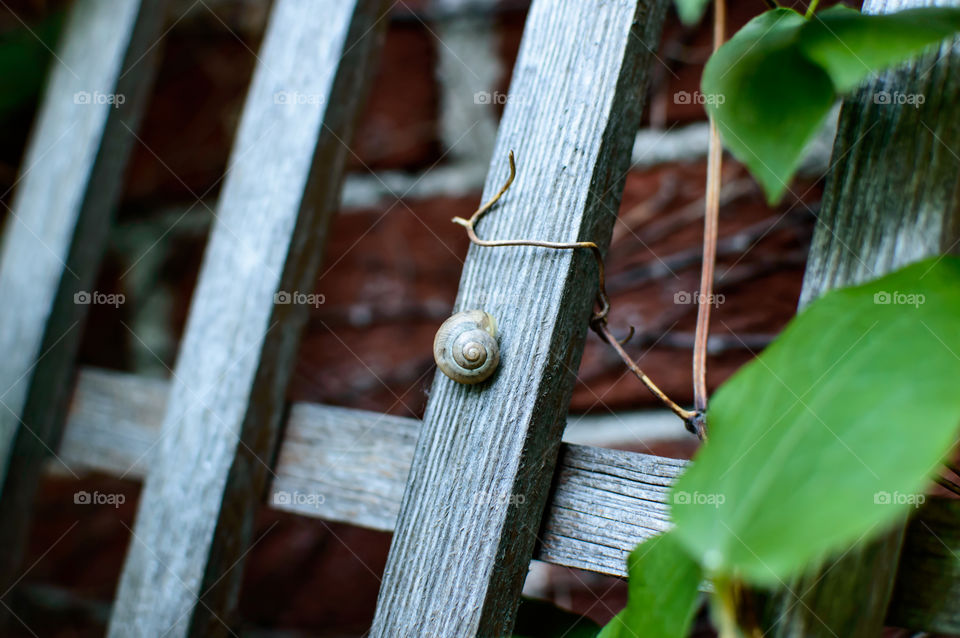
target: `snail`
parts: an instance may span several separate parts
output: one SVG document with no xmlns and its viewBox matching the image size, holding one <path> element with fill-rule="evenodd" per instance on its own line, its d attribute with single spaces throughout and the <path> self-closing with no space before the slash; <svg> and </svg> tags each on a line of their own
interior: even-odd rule
<svg viewBox="0 0 960 638">
<path fill-rule="evenodd" d="M 456 382 L 464 384 L 476 384 L 488 379 L 496 369 L 500 359 L 496 333 L 496 320 L 489 314 L 481 310 L 469 310 L 456 313 L 446 320 L 439 329 L 434 340 L 434 358 L 441 371 Z"/>
</svg>

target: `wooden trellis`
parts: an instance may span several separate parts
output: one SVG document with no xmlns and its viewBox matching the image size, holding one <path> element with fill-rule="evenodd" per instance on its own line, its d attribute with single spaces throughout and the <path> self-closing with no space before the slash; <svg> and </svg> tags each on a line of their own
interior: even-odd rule
<svg viewBox="0 0 960 638">
<path fill-rule="evenodd" d="M 437 375 L 423 421 L 305 403 L 284 406 L 284 397 L 307 306 L 277 303 L 275 295 L 312 289 L 339 189 L 353 126 L 385 26 L 386 4 L 377 0 L 276 0 L 235 143 L 176 368 L 169 382 L 73 366 L 86 306 L 73 300 L 95 277 L 126 154 L 136 130 L 162 25 L 163 2 L 151 1 L 76 0 L 27 156 L 0 256 L 0 381 L 4 411 L 0 411 L 0 585 L 15 583 L 43 457 L 55 449 L 67 468 L 97 470 L 146 480 L 110 626 L 110 636 L 216 636 L 229 631 L 253 515 L 258 505 L 395 532 L 372 632 L 376 636 L 499 636 L 509 634 L 522 582 L 531 558 L 622 577 L 627 553 L 640 541 L 669 527 L 666 493 L 686 462 L 560 442 L 594 296 L 596 275 L 590 255 L 525 247 L 494 250 L 470 247 L 456 309 L 481 306 L 499 318 L 503 363 L 492 383 L 467 388 Z M 646 81 L 669 0 L 533 0 L 484 194 L 495 192 L 505 175 L 507 149 L 517 151 L 523 174 L 483 229 L 489 236 L 609 242 L 641 113 Z M 942 148 L 960 141 L 955 55 L 947 45 L 938 56 L 873 81 L 926 91 L 928 109 L 911 114 L 912 105 L 872 108 L 868 86 L 845 106 L 830 184 L 808 267 L 805 296 L 894 267 L 901 261 L 952 248 L 957 222 L 957 161 Z M 774 617 L 775 635 L 829 635 L 814 608 L 835 627 L 848 627 L 854 611 L 872 629 L 885 622 L 929 631 L 960 632 L 959 503 L 933 499 L 894 540 L 864 553 L 824 590 L 857 602 L 853 584 L 873 577 L 891 589 L 865 609 L 851 604 L 827 614 L 803 587 L 805 618 L 790 594 Z M 79 104 L 73 96 L 84 92 L 126 95 L 125 105 Z M 867 2 L 867 10 L 892 10 L 913 2 Z M 893 151 L 909 153 L 912 173 L 901 170 Z M 916 146 L 922 125 L 937 132 Z M 292 493 L 323 495 L 323 499 L 286 499 Z"/>
</svg>

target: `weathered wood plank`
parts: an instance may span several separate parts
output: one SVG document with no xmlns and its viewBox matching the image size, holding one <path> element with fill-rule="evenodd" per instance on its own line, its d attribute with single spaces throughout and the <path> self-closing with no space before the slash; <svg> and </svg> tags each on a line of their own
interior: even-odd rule
<svg viewBox="0 0 960 638">
<path fill-rule="evenodd" d="M 394 530 L 421 423 L 417 420 L 329 406 L 295 402 L 291 407 L 266 500 L 271 508 L 386 531 Z M 666 528 L 665 493 L 685 465 L 685 461 L 580 445 L 562 445 L 548 510 L 543 521 L 536 558 L 547 562 L 624 576 L 626 554 L 641 540 Z M 59 455 L 77 471 L 98 471 L 140 480 L 155 457 L 169 383 L 123 373 L 86 369 L 81 372 Z"/>
<path fill-rule="evenodd" d="M 278 457 L 275 476 L 270 489 L 270 503 L 275 507 L 392 532 L 395 525 L 420 426 L 417 420 L 340 408 L 299 403 L 293 406 Z"/>
<path fill-rule="evenodd" d="M 122 175 L 152 79 L 157 51 L 156 39 L 164 20 L 163 0 L 132 0 L 120 4 L 106 0 L 78 0 L 72 7 L 47 81 L 46 90 L 23 162 L 0 248 L 0 393 L 0 543 L 0 589 L 5 589 L 16 577 L 42 460 L 57 444 L 71 387 L 75 357 L 90 299 L 74 297 L 79 293 L 91 294 L 110 222 L 120 190 Z"/>
<path fill-rule="evenodd" d="M 594 571 L 625 576 L 626 559 L 629 552 L 641 541 L 669 528 L 667 492 L 686 465 L 685 461 L 593 447 L 563 444 L 554 477 L 554 485 L 539 536 L 538 557 L 552 563 Z"/>
<path fill-rule="evenodd" d="M 874 278 L 922 257 L 955 249 L 958 226 L 958 180 L 960 140 L 960 58 L 957 45 L 946 44 L 936 53 L 871 80 L 844 103 L 822 207 L 807 266 L 801 302 L 805 303 L 829 289 Z M 857 549 L 796 584 L 774 600 L 769 620 L 774 626 L 773 635 L 780 637 L 837 636 L 870 638 L 880 634 L 892 589 L 903 532 L 902 525 L 871 546 Z M 932 3 L 921 0 L 866 0 L 865 12 L 882 13 Z M 874 99 L 880 92 L 924 95 L 923 105 L 888 103 Z"/>
<path fill-rule="evenodd" d="M 274 509 L 388 531 L 393 531 L 421 423 L 416 420 L 301 402 L 292 405 L 267 502 Z M 537 560 L 624 577 L 625 558 L 637 542 L 666 527 L 666 489 L 684 468 L 685 461 L 578 445 L 562 444 L 549 504 L 542 525 Z M 128 374 L 84 369 L 80 375 L 59 456 L 72 467 L 141 479 L 150 460 L 152 443 L 159 437 L 169 383 Z M 887 623 L 932 632 L 960 633 L 960 511 L 960 501 L 930 498 L 909 524 Z"/>
<path fill-rule="evenodd" d="M 596 289 L 596 273 L 589 254 L 530 248 L 472 248 L 465 263 L 456 309 L 482 308 L 494 316 L 499 324 L 502 359 L 497 375 L 480 386 L 464 387 L 439 374 L 435 377 L 378 600 L 371 636 L 497 636 L 509 634 L 546 498 Z M 481 223 L 481 236 L 566 241 L 590 239 L 604 246 L 609 240 L 642 107 L 648 66 L 659 36 L 666 1 L 619 0 L 589 4 L 574 0 L 534 0 L 529 13 L 484 194 L 488 198 L 500 188 L 507 174 L 506 155 L 514 149 L 519 163 L 519 177 L 493 213 Z"/>
<path fill-rule="evenodd" d="M 153 462 L 170 388 L 170 381 L 113 371 L 81 368 L 79 372 L 58 454 L 63 463 L 77 473 L 94 470 L 125 478 L 143 479 Z M 60 472 L 60 463 L 52 463 L 52 470 Z"/>
<path fill-rule="evenodd" d="M 896 583 L 887 616 L 887 624 L 908 628 L 920 628 L 933 633 L 960 634 L 960 499 L 929 499 L 909 523 L 905 536 Z"/>
<path fill-rule="evenodd" d="M 381 0 L 278 0 L 274 6 L 247 99 L 180 351 L 160 439 L 146 481 L 110 624 L 110 636 L 218 636 L 228 632 L 255 512 L 275 446 L 286 388 L 310 300 L 300 296 L 312 293 L 330 221 L 337 204 L 342 173 L 364 86 L 381 41 L 384 5 Z"/>
</svg>

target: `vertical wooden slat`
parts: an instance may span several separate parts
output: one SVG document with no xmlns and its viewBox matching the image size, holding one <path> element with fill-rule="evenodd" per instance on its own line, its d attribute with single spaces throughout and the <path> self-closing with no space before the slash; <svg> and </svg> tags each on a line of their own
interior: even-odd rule
<svg viewBox="0 0 960 638">
<path fill-rule="evenodd" d="M 274 6 L 246 103 L 180 351 L 156 456 L 147 478 L 110 625 L 110 636 L 214 636 L 226 634 L 240 581 L 242 559 L 250 543 L 254 512 L 263 491 L 300 332 L 305 322 L 310 299 L 296 297 L 312 293 L 329 224 L 337 203 L 343 167 L 366 80 L 382 39 L 383 3 L 379 0 L 278 0 Z"/>
<path fill-rule="evenodd" d="M 521 586 L 530 560 L 543 511 L 596 288 L 597 273 L 590 255 L 533 248 L 472 248 L 468 252 L 456 309 L 483 308 L 498 320 L 502 361 L 493 379 L 478 386 L 461 386 L 438 373 L 433 385 L 380 592 L 372 636 L 509 636 Z M 519 168 L 517 179 L 496 209 L 478 226 L 481 237 L 609 241 L 640 116 L 651 50 L 656 47 L 666 5 L 665 0 L 619 0 L 590 4 L 575 0 L 536 0 L 531 7 L 483 197 L 492 196 L 507 177 L 507 150 L 515 149 Z"/>
<path fill-rule="evenodd" d="M 73 5 L 54 59 L 46 90 L 23 162 L 0 250 L 0 491 L 0 589 L 5 589 L 16 575 L 43 457 L 57 446 L 73 374 L 72 367 L 88 305 L 74 302 L 76 293 L 89 292 L 97 273 L 112 212 L 119 194 L 123 172 L 153 74 L 165 3 L 157 0 L 132 0 L 120 3 L 104 0 L 79 0 Z"/>
<path fill-rule="evenodd" d="M 803 305 L 827 290 L 872 279 L 922 257 L 956 250 L 960 187 L 960 48 L 946 43 L 937 54 L 928 55 L 903 68 L 878 75 L 845 102 L 833 153 L 833 163 L 807 266 L 801 301 Z M 776 637 L 840 636 L 846 638 L 872 638 L 880 634 L 893 584 L 903 536 L 902 524 L 874 543 L 857 548 L 774 597 L 768 620 Z M 864 12 L 885 13 L 931 3 L 920 0 L 866 0 Z M 882 93 L 924 96 L 923 105 L 897 104 L 895 98 L 886 102 Z"/>
</svg>

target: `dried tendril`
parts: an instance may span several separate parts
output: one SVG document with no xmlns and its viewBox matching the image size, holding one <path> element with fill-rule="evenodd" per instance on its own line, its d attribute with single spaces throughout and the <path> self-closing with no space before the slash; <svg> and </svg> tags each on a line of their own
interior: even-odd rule
<svg viewBox="0 0 960 638">
<path fill-rule="evenodd" d="M 633 326 L 625 339 L 619 340 L 610 332 L 607 321 L 610 309 L 610 302 L 605 287 L 605 270 L 602 252 L 596 243 L 589 241 L 567 242 L 556 242 L 520 239 L 500 240 L 483 240 L 476 234 L 476 224 L 502 197 L 512 184 L 516 176 L 515 154 L 510 150 L 508 157 L 510 172 L 508 179 L 496 194 L 488 201 L 482 205 L 467 219 L 455 216 L 451 221 L 464 227 L 471 242 L 481 247 L 496 247 L 525 246 L 564 250 L 589 249 L 597 264 L 598 277 L 597 308 L 590 320 L 590 326 L 602 340 L 610 345 L 631 371 L 666 407 L 683 420 L 688 430 L 698 435 L 702 440 L 705 436 L 705 421 L 703 412 L 686 410 L 673 401 L 648 377 L 622 347 L 634 334 Z"/>
</svg>

